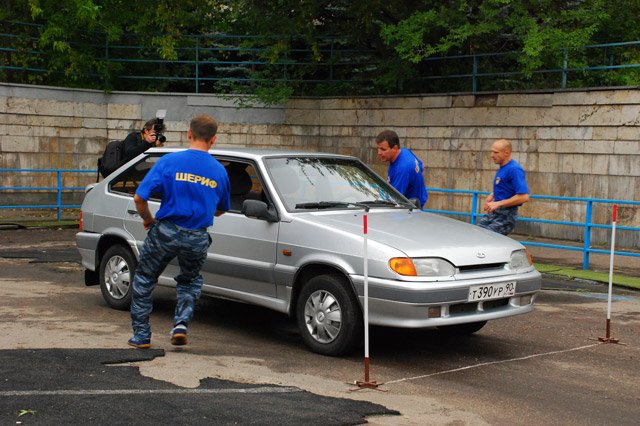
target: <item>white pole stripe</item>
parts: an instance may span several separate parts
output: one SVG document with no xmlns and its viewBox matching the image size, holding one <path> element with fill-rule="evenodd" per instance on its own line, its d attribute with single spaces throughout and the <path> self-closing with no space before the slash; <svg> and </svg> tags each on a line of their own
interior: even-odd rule
<svg viewBox="0 0 640 426">
<path fill-rule="evenodd" d="M 617 204 L 614 204 L 613 209 L 613 215 L 611 237 L 611 244 L 610 257 L 609 272 L 608 291 L 607 314 L 607 319 L 610 320 L 611 318 L 611 310 L 612 288 L 613 274 L 614 258 L 615 246 L 616 232 L 617 212 L 618 208 Z M 607 335 L 606 337 L 608 338 L 611 336 Z"/>
<path fill-rule="evenodd" d="M 138 395 L 161 394 L 169 394 L 173 395 L 180 394 L 241 394 L 288 393 L 303 392 L 302 389 L 294 387 L 260 387 L 258 388 L 226 389 L 124 389 L 102 390 L 48 390 L 0 391 L 0 396 L 60 396 L 91 395 Z"/>
<path fill-rule="evenodd" d="M 364 332 L 365 358 L 369 358 L 369 320 L 368 297 L 368 228 L 368 217 L 365 209 L 363 216 L 363 262 L 364 284 L 364 322 L 365 328 Z"/>
<path fill-rule="evenodd" d="M 597 343 L 593 344 L 575 348 L 530 355 L 523 357 L 494 361 L 472 365 L 449 370 L 442 371 L 408 378 L 396 379 L 398 380 L 384 381 L 385 385 L 407 381 L 420 379 L 434 376 L 477 368 L 485 366 L 505 363 L 525 360 L 537 357 L 557 354 L 586 349 L 600 345 L 602 343 Z"/>
</svg>

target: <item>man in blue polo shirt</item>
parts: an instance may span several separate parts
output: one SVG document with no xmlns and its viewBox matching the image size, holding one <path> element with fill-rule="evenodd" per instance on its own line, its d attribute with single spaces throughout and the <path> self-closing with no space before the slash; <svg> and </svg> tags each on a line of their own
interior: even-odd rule
<svg viewBox="0 0 640 426">
<path fill-rule="evenodd" d="M 518 207 L 529 200 L 529 193 L 524 170 L 515 160 L 511 159 L 512 146 L 509 140 L 501 139 L 494 142 L 491 149 L 491 160 L 500 166 L 493 181 L 493 192 L 486 197 L 484 207 L 485 214 L 480 221 L 478 225 L 502 234 L 507 235 L 514 229 L 517 217 Z"/>
<path fill-rule="evenodd" d="M 378 156 L 382 161 L 390 163 L 389 164 L 387 181 L 407 198 L 417 198 L 420 202 L 421 208 L 427 202 L 428 196 L 425 186 L 423 172 L 423 163 L 412 151 L 407 148 L 400 148 L 399 139 L 398 135 L 393 130 L 384 130 L 376 137 L 377 151 Z"/>
<path fill-rule="evenodd" d="M 203 280 L 200 270 L 206 259 L 208 249 L 212 241 L 206 229 L 213 224 L 214 216 L 218 216 L 230 209 L 230 184 L 225 168 L 207 152 L 216 141 L 217 123 L 211 116 L 200 115 L 193 118 L 188 131 L 189 149 L 165 155 L 158 161 L 141 182 L 134 196 L 137 211 L 148 234 L 140 253 L 140 258 L 132 285 L 131 312 L 133 335 L 128 344 L 140 349 L 149 348 L 151 344 L 151 332 L 149 318 L 152 308 L 152 293 L 159 276 L 171 260 L 177 256 L 181 272 L 175 277 L 177 298 L 171 340 L 172 345 L 185 345 L 187 341 L 187 330 L 193 316 L 196 302 L 200 296 Z M 160 194 L 162 204 L 154 218 L 147 203 L 152 194 Z"/>
</svg>

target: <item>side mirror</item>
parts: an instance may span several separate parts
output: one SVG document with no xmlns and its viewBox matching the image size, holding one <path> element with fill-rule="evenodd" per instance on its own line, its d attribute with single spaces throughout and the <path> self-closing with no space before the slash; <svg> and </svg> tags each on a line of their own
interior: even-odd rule
<svg viewBox="0 0 640 426">
<path fill-rule="evenodd" d="M 254 200 L 249 199 L 244 201 L 241 209 L 241 213 L 246 216 L 249 217 L 265 220 L 269 222 L 277 222 L 278 218 L 274 207 L 269 207 L 264 201 Z"/>
</svg>

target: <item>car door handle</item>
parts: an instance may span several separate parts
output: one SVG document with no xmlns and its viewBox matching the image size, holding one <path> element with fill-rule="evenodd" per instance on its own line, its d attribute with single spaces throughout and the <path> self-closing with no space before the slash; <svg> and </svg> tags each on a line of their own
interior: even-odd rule
<svg viewBox="0 0 640 426">
<path fill-rule="evenodd" d="M 135 210 L 127 210 L 127 214 L 128 213 L 135 216 L 139 216 L 137 211 Z"/>
</svg>

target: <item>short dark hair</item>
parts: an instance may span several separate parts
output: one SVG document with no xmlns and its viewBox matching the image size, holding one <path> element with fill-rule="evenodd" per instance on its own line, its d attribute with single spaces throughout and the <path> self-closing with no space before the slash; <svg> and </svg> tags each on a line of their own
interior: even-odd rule
<svg viewBox="0 0 640 426">
<path fill-rule="evenodd" d="M 193 139 L 198 140 L 202 140 L 208 142 L 217 134 L 218 124 L 214 118 L 205 114 L 201 114 L 196 116 L 191 120 L 190 127 L 191 132 Z"/>
<path fill-rule="evenodd" d="M 154 118 L 152 119 L 147 121 L 144 126 L 143 129 L 144 130 L 149 131 L 153 129 L 154 127 L 158 122 L 158 118 Z M 166 130 L 166 126 L 163 122 L 161 132 L 165 132 Z"/>
<path fill-rule="evenodd" d="M 385 130 L 380 132 L 376 138 L 376 143 L 380 143 L 385 141 L 388 142 L 389 147 L 392 148 L 396 146 L 400 147 L 399 137 L 398 137 L 397 133 L 391 130 Z"/>
</svg>

